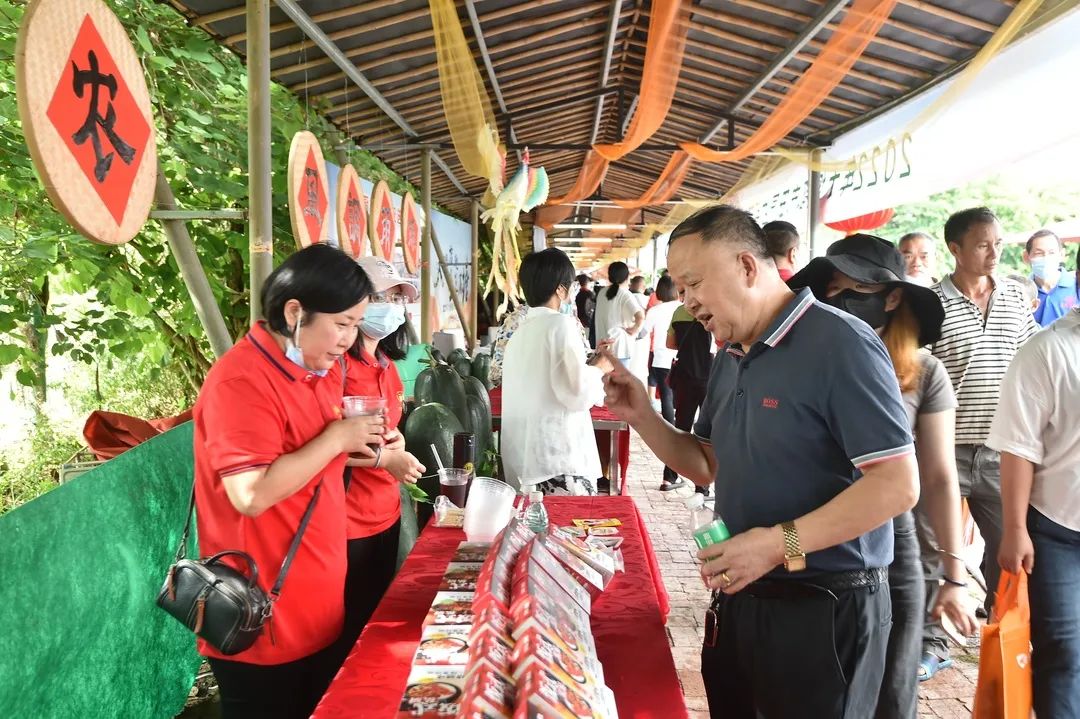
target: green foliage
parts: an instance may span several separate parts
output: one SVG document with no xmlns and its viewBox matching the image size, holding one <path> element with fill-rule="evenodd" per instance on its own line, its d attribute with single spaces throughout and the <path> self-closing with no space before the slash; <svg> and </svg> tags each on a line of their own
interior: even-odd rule
<svg viewBox="0 0 1080 719">
<path fill-rule="evenodd" d="M 160 224 L 150 220 L 133 241 L 122 247 L 99 246 L 78 235 L 49 202 L 31 161 L 18 112 L 15 89 L 15 42 L 26 4 L 21 0 L 0 0 L 0 181 L 0 369 L 13 364 L 19 384 L 35 388 L 31 403 L 42 407 L 46 386 L 63 392 L 77 414 L 103 408 L 143 417 L 169 416 L 189 407 L 214 358 Z M 153 104 L 159 162 L 182 209 L 247 209 L 247 93 L 245 64 L 166 4 L 147 0 L 105 0 L 127 29 L 142 63 Z M 189 222 L 190 234 L 232 337 L 240 337 L 248 328 L 248 227 L 241 221 Z M 52 425 L 39 409 L 37 422 L 22 443 L 0 455 L 0 487 L 6 506 L 27 500 L 53 486 L 55 468 L 83 443 L 67 429 Z M 274 240 L 277 263 L 295 249 L 287 208 L 286 167 L 292 135 L 307 126 L 328 146 L 337 135 L 315 107 L 307 111 L 302 101 L 276 84 L 271 90 Z M 395 192 L 417 191 L 368 152 L 353 151 L 349 157 L 361 175 L 370 180 L 386 179 Z M 46 366 L 58 377 L 46 377 Z"/>
<path fill-rule="evenodd" d="M 73 456 L 83 444 L 80 439 L 67 434 L 55 427 L 46 415 L 40 415 L 30 429 L 22 442 L 0 452 L 0 515 L 57 486 L 59 467 Z"/>
<path fill-rule="evenodd" d="M 53 351 L 89 364 L 104 356 L 121 359 L 147 355 L 161 364 L 178 363 L 196 387 L 214 359 L 176 263 L 170 254 L 160 225 L 152 220 L 130 244 L 119 248 L 99 246 L 77 235 L 49 202 L 34 171 L 19 121 L 15 91 L 14 43 L 24 7 L 10 0 L 0 0 L 0 154 L 6 161 L 0 172 L 0 365 L 19 364 L 21 383 L 42 386 L 44 342 L 34 343 L 24 328 L 53 329 Z M 108 2 L 129 31 L 144 68 L 155 115 L 159 161 L 181 207 L 193 209 L 247 208 L 247 106 L 246 71 L 242 61 L 198 29 L 189 27 L 174 9 L 150 0 L 112 1 Z M 241 222 L 218 221 L 190 223 L 193 240 L 231 334 L 237 338 L 248 329 L 248 226 Z M 285 169 L 292 135 L 306 126 L 328 142 L 335 132 L 316 109 L 309 110 L 282 86 L 272 86 L 272 142 L 273 182 L 275 255 L 278 262 L 295 249 L 287 207 Z M 372 180 L 386 179 L 395 191 L 415 190 L 369 153 L 355 152 L 350 156 L 359 173 Z M 52 303 L 41 289 L 51 284 L 53 297 L 78 297 L 78 303 Z"/>
<path fill-rule="evenodd" d="M 943 274 L 952 270 L 956 265 L 943 240 L 944 223 L 952 213 L 967 208 L 981 206 L 989 207 L 999 218 L 1006 235 L 1019 234 L 1026 235 L 1053 223 L 1074 218 L 1080 213 L 1080 187 L 1021 188 L 1013 186 L 1000 176 L 988 180 L 973 182 L 965 186 L 933 195 L 923 202 L 897 206 L 893 220 L 878 232 L 886 238 L 896 241 L 905 234 L 917 231 L 924 232 L 938 239 L 938 272 Z M 1001 274 L 1019 273 L 1027 275 L 1030 271 L 1023 262 L 1022 253 L 1024 248 L 1022 244 L 1006 244 L 1001 261 Z M 1077 248 L 1075 244 L 1067 247 L 1067 267 L 1075 267 Z"/>
</svg>

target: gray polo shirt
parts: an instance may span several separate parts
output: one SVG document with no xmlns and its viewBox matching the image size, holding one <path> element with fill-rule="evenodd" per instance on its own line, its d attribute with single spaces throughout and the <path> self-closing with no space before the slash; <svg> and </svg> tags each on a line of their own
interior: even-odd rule
<svg viewBox="0 0 1080 719">
<path fill-rule="evenodd" d="M 710 443 L 717 458 L 716 510 L 734 534 L 795 519 L 828 503 L 860 477 L 862 468 L 912 453 L 914 448 L 894 368 L 882 342 L 868 325 L 850 315 L 815 301 L 810 289 L 802 289 L 747 352 L 732 344 L 715 357 L 705 399 L 693 433 L 702 441 Z M 794 576 L 779 568 L 768 576 L 782 578 L 889 566 L 893 557 L 893 537 L 890 522 L 856 539 L 809 555 L 807 571 Z"/>
</svg>

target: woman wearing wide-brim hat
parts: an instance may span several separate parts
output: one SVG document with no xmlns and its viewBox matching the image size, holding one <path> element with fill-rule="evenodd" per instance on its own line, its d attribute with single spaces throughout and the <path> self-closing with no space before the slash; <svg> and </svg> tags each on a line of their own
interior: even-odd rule
<svg viewBox="0 0 1080 719">
<path fill-rule="evenodd" d="M 919 540 L 926 542 L 941 554 L 945 571 L 944 581 L 929 609 L 935 619 L 945 614 L 963 634 L 973 634 L 978 627 L 965 601 L 966 568 L 959 554 L 962 544 L 959 488 L 954 456 L 955 395 L 944 366 L 923 347 L 940 339 L 944 310 L 935 292 L 905 280 L 903 258 L 893 244 L 874 236 L 861 234 L 848 237 L 830 246 L 825 257 L 816 258 L 788 281 L 792 290 L 808 286 L 819 300 L 863 320 L 878 333 L 891 356 L 916 444 L 922 494 L 917 510 L 926 517 L 929 530 L 917 538 L 912 511 L 894 519 L 894 560 L 890 568 L 890 590 L 893 606 L 893 624 L 887 653 L 885 675 L 879 697 L 876 717 L 917 717 L 917 679 L 928 678 L 947 664 L 920 658 L 926 607 L 926 586 L 919 558 Z"/>
</svg>

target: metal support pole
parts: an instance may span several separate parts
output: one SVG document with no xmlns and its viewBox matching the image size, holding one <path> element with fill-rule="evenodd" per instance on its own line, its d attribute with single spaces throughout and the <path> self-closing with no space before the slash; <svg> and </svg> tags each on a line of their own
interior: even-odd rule
<svg viewBox="0 0 1080 719">
<path fill-rule="evenodd" d="M 463 308 L 458 291 L 454 284 L 451 274 L 440 244 L 433 228 L 431 228 L 431 243 L 434 250 L 456 312 L 465 337 L 467 347 L 472 347 L 475 335 L 470 329 L 470 324 Z"/>
<path fill-rule="evenodd" d="M 215 355 L 219 358 L 232 347 L 233 342 L 184 222 L 176 218 L 162 221 L 170 249 L 180 270 L 188 291 Z M 155 204 L 163 210 L 177 210 L 175 197 L 159 165 L 155 188 Z"/>
<path fill-rule="evenodd" d="M 166 210 L 158 208 L 150 212 L 149 219 L 164 220 L 179 220 L 183 221 L 204 220 L 208 221 L 221 220 L 228 220 L 243 221 L 247 219 L 247 213 L 243 210 Z"/>
<path fill-rule="evenodd" d="M 261 299 L 262 288 L 273 267 L 272 189 L 271 182 L 270 41 L 269 0 L 247 0 L 246 8 L 248 91 L 248 154 L 250 285 L 250 316 L 252 325 L 262 316 Z"/>
<path fill-rule="evenodd" d="M 810 167 L 808 171 L 809 192 L 808 205 L 809 225 L 808 232 L 809 238 L 808 242 L 809 252 L 808 259 L 812 259 L 817 256 L 816 238 L 818 225 L 820 221 L 819 217 L 820 207 L 820 173 L 815 171 Z M 811 159 L 815 158 L 817 153 L 811 153 Z"/>
<path fill-rule="evenodd" d="M 423 233 L 421 255 L 421 319 L 420 338 L 422 342 L 428 343 L 432 342 L 431 317 L 432 276 L 431 269 L 431 250 L 433 234 L 431 199 L 431 150 L 426 148 L 421 151 L 421 199 L 425 220 L 423 228 Z"/>
<path fill-rule="evenodd" d="M 479 290 L 479 225 L 480 203 L 474 199 L 471 204 L 471 263 L 470 286 L 471 308 L 470 326 L 474 340 L 473 351 L 479 346 L 480 342 L 478 331 L 478 309 L 480 301 Z"/>
</svg>

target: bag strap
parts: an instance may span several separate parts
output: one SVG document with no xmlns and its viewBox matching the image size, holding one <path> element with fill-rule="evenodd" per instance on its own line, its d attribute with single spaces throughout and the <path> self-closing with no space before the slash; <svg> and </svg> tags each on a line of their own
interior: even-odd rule
<svg viewBox="0 0 1080 719">
<path fill-rule="evenodd" d="M 297 531 L 291 543 L 270 593 L 271 600 L 275 601 L 279 596 L 286 577 L 310 520 L 321 492 L 322 480 L 320 480 L 302 518 Z M 186 551 L 195 504 L 195 486 L 193 482 L 191 497 L 184 529 L 175 557 L 174 563 L 186 558 Z"/>
<path fill-rule="evenodd" d="M 310 500 L 292 542 L 280 568 L 277 578 L 270 592 L 270 602 L 277 601 L 294 557 L 299 548 L 300 544 L 316 505 L 320 494 L 323 480 L 321 478 Z"/>
<path fill-rule="evenodd" d="M 177 551 L 175 555 L 174 563 L 178 562 L 186 557 L 186 552 L 189 536 L 191 523 L 195 506 L 195 483 L 193 479 L 191 495 L 185 524 Z"/>
</svg>

